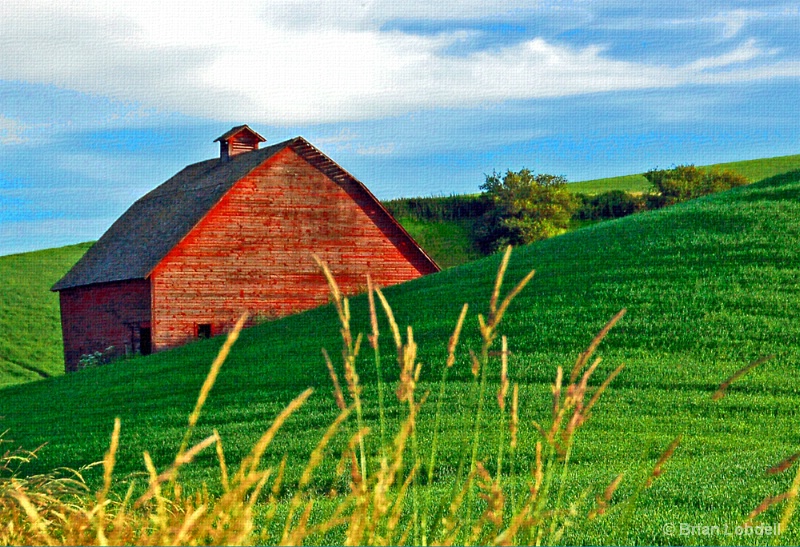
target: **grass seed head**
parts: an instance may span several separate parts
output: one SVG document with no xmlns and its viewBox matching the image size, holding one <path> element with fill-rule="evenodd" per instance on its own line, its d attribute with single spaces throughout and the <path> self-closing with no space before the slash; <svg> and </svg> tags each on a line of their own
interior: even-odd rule
<svg viewBox="0 0 800 547">
<path fill-rule="evenodd" d="M 480 361 L 474 351 L 470 348 L 469 352 L 471 360 L 471 372 L 476 379 L 479 374 L 481 366 Z"/>
<path fill-rule="evenodd" d="M 509 387 L 508 370 L 508 354 L 507 337 L 502 335 L 501 370 L 500 386 L 497 394 L 498 404 L 501 411 L 505 411 L 505 402 L 508 392 Z"/>
<path fill-rule="evenodd" d="M 340 410 L 343 410 L 347 407 L 339 381 L 331 360 L 325 348 L 322 348 L 322 352 L 334 387 L 334 398 Z"/>
<path fill-rule="evenodd" d="M 513 451 L 517 446 L 517 441 L 519 418 L 518 404 L 519 396 L 519 387 L 518 383 L 514 383 L 512 394 L 511 416 L 510 427 L 510 446 Z"/>
<path fill-rule="evenodd" d="M 468 304 L 465 303 L 462 308 L 460 315 L 457 321 L 455 329 L 448 342 L 448 355 L 446 365 L 449 369 L 455 362 L 455 352 L 468 308 Z"/>
<path fill-rule="evenodd" d="M 496 329 L 502 319 L 510 304 L 523 289 L 536 273 L 532 269 L 506 296 L 497 310 L 493 315 L 490 322 L 490 326 L 492 330 Z"/>
<path fill-rule="evenodd" d="M 769 355 L 759 358 L 738 370 L 721 384 L 718 389 L 712 396 L 712 400 L 719 400 L 725 396 L 728 388 L 734 382 L 745 375 L 753 369 L 774 358 L 774 355 Z"/>
<path fill-rule="evenodd" d="M 782 461 L 774 466 L 771 467 L 765 472 L 769 475 L 782 473 L 791 467 L 794 462 L 800 457 L 800 452 L 797 452 Z"/>
<path fill-rule="evenodd" d="M 376 287 L 375 292 L 378 296 L 388 320 L 392 332 L 396 347 L 399 353 L 402 348 L 402 339 L 398 325 L 395 320 L 391 307 L 380 289 Z"/>
<path fill-rule="evenodd" d="M 119 446 L 119 440 L 121 425 L 121 420 L 117 417 L 114 421 L 114 426 L 111 438 L 111 442 L 108 450 L 105 455 L 103 462 L 104 473 L 103 478 L 103 487 L 98 493 L 97 497 L 98 505 L 102 506 L 111 488 L 112 475 L 115 464 L 117 451 Z"/>
<path fill-rule="evenodd" d="M 558 416 L 561 403 L 561 395 L 563 379 L 563 370 L 561 366 L 557 366 L 556 379 L 551 389 L 553 397 L 552 415 L 554 420 Z"/>
<path fill-rule="evenodd" d="M 194 409 L 189 417 L 187 430 L 185 434 L 180 447 L 176 456 L 176 460 L 187 448 L 193 431 L 199 418 L 201 411 L 214 384 L 221 368 L 226 359 L 232 347 L 238 338 L 248 319 L 248 314 L 245 312 L 240 316 L 233 329 L 227 336 L 225 341 L 214 360 L 203 384 Z"/>
<path fill-rule="evenodd" d="M 490 311 L 492 316 L 497 312 L 497 304 L 504 277 L 510 258 L 512 250 L 512 246 L 508 245 L 505 250 L 504 254 L 499 265 L 495 280 L 495 284 L 493 290 L 490 301 Z"/>
<path fill-rule="evenodd" d="M 645 488 L 649 488 L 653 484 L 654 480 L 660 476 L 663 472 L 663 465 L 670 459 L 680 443 L 683 435 L 678 435 L 670 444 L 658 460 L 645 484 Z"/>
<path fill-rule="evenodd" d="M 745 522 L 747 524 L 752 524 L 753 520 L 759 515 L 771 507 L 777 505 L 786 500 L 790 497 L 790 492 L 783 492 L 783 493 L 765 498 L 748 516 Z"/>
<path fill-rule="evenodd" d="M 373 349 L 378 349 L 379 329 L 374 294 L 374 289 L 370 274 L 367 275 L 368 299 L 369 311 L 370 317 L 371 333 L 369 337 L 369 341 Z"/>
<path fill-rule="evenodd" d="M 625 314 L 627 310 L 623 308 L 616 315 L 612 317 L 598 333 L 590 343 L 588 347 L 577 359 L 570 376 L 570 383 L 575 383 L 583 368 L 594 353 L 599 345 L 613 327 Z"/>
</svg>

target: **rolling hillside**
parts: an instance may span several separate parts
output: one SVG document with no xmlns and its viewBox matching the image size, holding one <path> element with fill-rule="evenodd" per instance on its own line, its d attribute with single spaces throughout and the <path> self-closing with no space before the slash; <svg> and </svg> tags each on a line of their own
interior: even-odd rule
<svg viewBox="0 0 800 547">
<path fill-rule="evenodd" d="M 86 243 L 59 248 L 0 257 L 0 279 L 4 280 L 0 286 L 0 332 L 4 332 L 0 339 L 0 387 L 62 374 L 64 370 L 58 295 L 49 291 L 50 287 L 82 256 L 91 244 Z"/>
<path fill-rule="evenodd" d="M 740 523 L 765 497 L 786 490 L 794 473 L 765 476 L 765 469 L 798 450 L 800 370 L 800 170 L 744 187 L 665 209 L 605 222 L 514 251 L 507 276 L 508 288 L 534 267 L 538 274 L 510 308 L 501 333 L 509 336 L 511 381 L 521 382 L 521 430 L 517 469 L 531 469 L 536 435 L 531 422 L 548 420 L 550 387 L 557 365 L 568 367 L 606 321 L 624 306 L 629 312 L 600 347 L 602 376 L 623 362 L 626 366 L 577 438 L 566 495 L 577 496 L 589 485 L 603 485 L 624 472 L 620 495 L 631 495 L 672 439 L 681 433 L 682 441 L 661 479 L 640 494 L 636 511 L 620 530 L 620 515 L 588 524 L 563 539 L 568 543 L 674 543 L 663 529 L 668 522 Z M 2 390 L 0 413 L 15 442 L 31 448 L 47 442 L 32 470 L 80 466 L 99 459 L 106 450 L 114 416 L 122 417 L 122 435 L 116 475 L 143 471 L 141 452 L 148 449 L 160 470 L 173 458 L 198 392 L 221 339 L 212 339 L 173 351 Z M 309 385 L 316 390 L 309 403 L 288 422 L 265 457 L 272 464 L 288 456 L 287 480 L 296 480 L 312 447 L 336 413 L 321 347 L 337 356 L 341 343 L 334 310 L 326 307 L 250 329 L 243 334 L 221 372 L 194 438 L 200 439 L 217 427 L 224 441 L 228 463 L 240 460 L 282 407 Z M 460 447 L 474 411 L 468 348 L 477 348 L 477 314 L 486 312 L 499 257 L 493 256 L 385 290 L 400 325 L 413 325 L 423 367 L 421 391 L 435 390 L 431 380 L 439 377 L 450 333 L 463 302 L 471 307 L 444 401 L 444 447 Z M 377 421 L 375 371 L 364 348 L 359 373 L 365 385 L 365 419 L 374 429 Z M 769 353 L 777 356 L 733 385 L 721 402 L 710 399 L 720 382 L 749 361 Z M 194 484 L 217 477 L 216 460 L 207 453 L 183 473 Z M 365 298 L 359 296 L 351 304 L 356 330 L 369 330 Z M 383 323 L 382 349 L 386 374 L 396 377 L 391 339 Z M 445 481 L 458 465 L 457 455 L 444 452 L 437 481 Z M 431 409 L 420 415 L 422 444 L 430 439 Z M 339 455 L 334 449 L 322 468 L 332 471 Z M 486 439 L 481 458 L 492 458 L 493 439 Z M 774 508 L 763 515 L 765 523 L 780 519 Z M 396 400 L 387 412 L 392 421 L 400 414 Z M 780 541 L 794 543 L 800 539 L 794 530 Z M 320 478 L 319 493 L 336 485 Z M 495 398 L 496 384 L 488 388 L 487 405 Z M 736 537 L 716 540 L 740 544 Z"/>
<path fill-rule="evenodd" d="M 446 268 L 467 263 L 483 256 L 470 237 L 469 229 L 476 219 L 472 218 L 459 218 L 455 221 L 452 217 L 457 217 L 456 211 L 451 211 L 452 215 L 442 214 L 442 209 L 447 209 L 449 203 L 468 196 L 452 196 L 444 198 L 440 197 L 399 199 L 386 203 L 390 210 L 396 211 L 396 215 L 403 226 L 428 252 L 440 266 Z M 794 170 L 800 169 L 800 155 L 787 156 L 743 161 L 703 166 L 707 169 L 732 170 L 754 182 Z M 615 190 L 620 190 L 633 193 L 643 193 L 649 190 L 650 184 L 641 173 L 572 183 L 567 185 L 571 192 L 593 195 Z M 430 209 L 438 211 L 443 218 L 429 218 L 408 215 L 408 202 L 428 202 Z M 571 229 L 577 229 L 598 221 L 584 221 L 573 219 Z"/>
<path fill-rule="evenodd" d="M 744 176 L 753 182 L 794 170 L 800 169 L 800 155 L 778 157 L 725 163 L 703 166 L 707 169 L 731 170 Z M 642 174 L 634 174 L 579 182 L 569 184 L 570 190 L 576 193 L 596 194 L 613 190 L 621 190 L 629 192 L 645 192 L 649 190 L 650 184 Z M 670 166 L 659 166 L 664 169 Z"/>
</svg>

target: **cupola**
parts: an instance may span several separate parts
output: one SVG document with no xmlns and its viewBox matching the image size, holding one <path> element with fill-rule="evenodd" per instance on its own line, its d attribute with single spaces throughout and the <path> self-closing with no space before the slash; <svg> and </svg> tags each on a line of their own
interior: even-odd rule
<svg viewBox="0 0 800 547">
<path fill-rule="evenodd" d="M 265 142 L 265 139 L 246 125 L 240 125 L 233 128 L 217 138 L 214 142 L 220 142 L 220 158 L 226 160 L 233 156 L 243 153 L 258 150 L 260 142 Z"/>
</svg>

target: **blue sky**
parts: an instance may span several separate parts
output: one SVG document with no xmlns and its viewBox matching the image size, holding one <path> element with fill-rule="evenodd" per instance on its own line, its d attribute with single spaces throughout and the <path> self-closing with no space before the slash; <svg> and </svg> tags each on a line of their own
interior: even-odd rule
<svg viewBox="0 0 800 547">
<path fill-rule="evenodd" d="M 476 192 L 487 173 L 525 167 L 577 181 L 687 163 L 704 164 L 800 153 L 800 7 L 794 2 L 673 0 L 669 2 L 550 0 L 520 2 L 483 0 L 315 2 L 284 0 L 242 2 L 226 12 L 227 3 L 216 1 L 59 2 L 6 0 L 0 4 L 0 222 L 0 255 L 96 239 L 132 202 L 186 165 L 218 154 L 213 139 L 234 125 L 248 123 L 273 143 L 301 134 L 366 184 L 379 198 Z"/>
</svg>

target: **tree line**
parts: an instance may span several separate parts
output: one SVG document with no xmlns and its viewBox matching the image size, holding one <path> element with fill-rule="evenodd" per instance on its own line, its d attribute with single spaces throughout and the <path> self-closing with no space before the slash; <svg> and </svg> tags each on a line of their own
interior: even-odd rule
<svg viewBox="0 0 800 547">
<path fill-rule="evenodd" d="M 716 192 L 743 185 L 749 182 L 745 177 L 732 171 L 705 170 L 692 165 L 682 165 L 668 169 L 653 169 L 643 174 L 651 186 L 649 191 L 640 195 L 620 190 L 613 190 L 595 195 L 573 194 L 567 188 L 568 181 L 562 176 L 535 173 L 527 169 L 486 175 L 481 194 L 426 198 L 406 198 L 383 202 L 388 210 L 397 217 L 409 217 L 421 220 L 440 221 L 467 220 L 473 223 L 473 237 L 476 244 L 484 253 L 490 253 L 509 245 L 527 244 L 565 232 L 573 220 L 589 221 L 619 218 L 642 211 L 657 209 Z"/>
</svg>

